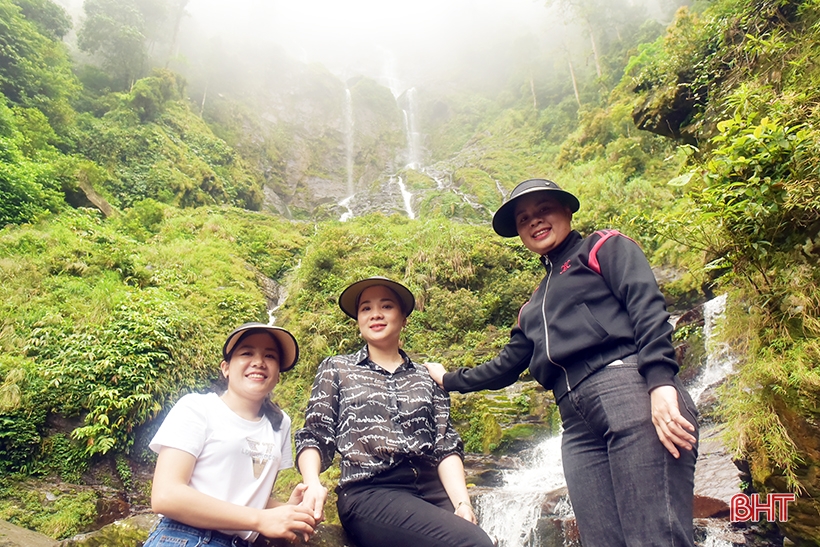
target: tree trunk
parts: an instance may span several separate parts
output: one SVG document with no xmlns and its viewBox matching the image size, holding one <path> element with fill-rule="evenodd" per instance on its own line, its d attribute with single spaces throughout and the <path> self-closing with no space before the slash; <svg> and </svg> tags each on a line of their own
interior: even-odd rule
<svg viewBox="0 0 820 547">
<path fill-rule="evenodd" d="M 207 82 L 204 90 L 199 113 L 201 119 L 201 117 L 202 117 L 206 101 L 207 93 L 207 86 L 208 88 Z"/>
<path fill-rule="evenodd" d="M 588 19 L 584 19 L 590 36 L 592 50 L 596 68 L 596 72 L 599 79 L 602 77 L 602 71 L 599 54 L 592 25 Z"/>
<path fill-rule="evenodd" d="M 530 79 L 529 79 L 531 95 L 532 95 L 533 105 L 534 109 L 537 110 L 537 100 L 534 83 L 534 80 L 533 75 L 531 70 L 530 73 Z"/>
<path fill-rule="evenodd" d="M 176 55 L 176 51 L 178 35 L 182 20 L 185 13 L 185 8 L 189 0 L 178 0 L 171 43 L 170 42 L 168 57 L 165 66 L 167 69 L 171 59 Z"/>
<path fill-rule="evenodd" d="M 577 104 L 578 104 L 579 108 L 581 107 L 581 102 L 576 79 L 574 71 L 573 65 L 568 54 L 567 60 L 570 72 L 573 88 Z"/>
</svg>

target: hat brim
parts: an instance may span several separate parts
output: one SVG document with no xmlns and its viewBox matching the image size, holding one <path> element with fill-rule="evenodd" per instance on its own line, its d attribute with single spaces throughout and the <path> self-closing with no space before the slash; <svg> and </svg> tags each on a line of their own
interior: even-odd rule
<svg viewBox="0 0 820 547">
<path fill-rule="evenodd" d="M 542 187 L 534 187 L 521 192 L 501 206 L 494 215 L 492 221 L 492 227 L 497 234 L 503 237 L 514 237 L 518 236 L 518 232 L 515 220 L 515 208 L 518 200 L 524 196 L 538 192 L 543 192 L 548 193 L 570 209 L 573 214 L 580 209 L 580 201 L 572 194 L 562 189 Z"/>
<path fill-rule="evenodd" d="M 381 285 L 389 288 L 395 292 L 401 300 L 405 316 L 409 316 L 413 310 L 415 305 L 415 299 L 411 291 L 401 284 L 387 278 L 375 276 L 356 282 L 347 287 L 341 294 L 338 301 L 339 306 L 345 314 L 354 319 L 357 319 L 358 313 L 357 305 L 360 296 L 363 291 L 369 287 Z"/>
<path fill-rule="evenodd" d="M 278 343 L 282 352 L 279 371 L 284 372 L 293 368 L 298 361 L 299 353 L 298 344 L 295 337 L 290 332 L 283 328 L 269 325 L 262 323 L 246 323 L 237 328 L 229 334 L 223 347 L 223 359 L 227 360 L 240 338 L 248 331 L 257 330 L 265 332 L 271 335 Z"/>
</svg>

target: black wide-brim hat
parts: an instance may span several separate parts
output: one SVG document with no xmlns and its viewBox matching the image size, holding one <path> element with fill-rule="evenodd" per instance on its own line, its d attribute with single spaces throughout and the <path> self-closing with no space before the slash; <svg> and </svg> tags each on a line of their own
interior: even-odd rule
<svg viewBox="0 0 820 547">
<path fill-rule="evenodd" d="M 279 371 L 284 372 L 293 368 L 298 360 L 299 354 L 298 344 L 295 338 L 290 332 L 283 328 L 256 322 L 249 322 L 238 327 L 229 334 L 223 346 L 223 359 L 228 361 L 231 353 L 241 339 L 246 335 L 250 335 L 252 331 L 266 332 L 270 335 L 278 342 L 282 352 L 280 363 Z"/>
<path fill-rule="evenodd" d="M 352 318 L 357 320 L 359 299 L 362 292 L 369 287 L 381 285 L 389 288 L 395 292 L 401 300 L 402 307 L 406 317 L 413 311 L 415 304 L 415 299 L 411 291 L 401 284 L 385 277 L 375 276 L 354 283 L 347 287 L 341 294 L 339 298 L 338 303 L 343 312 Z"/>
<path fill-rule="evenodd" d="M 580 208 L 579 200 L 571 193 L 561 189 L 555 182 L 544 179 L 529 179 L 517 185 L 513 190 L 508 201 L 499 208 L 493 216 L 492 224 L 494 231 L 503 237 L 514 237 L 518 235 L 515 219 L 515 209 L 518 198 L 536 192 L 547 192 L 569 208 L 573 214 Z"/>
</svg>

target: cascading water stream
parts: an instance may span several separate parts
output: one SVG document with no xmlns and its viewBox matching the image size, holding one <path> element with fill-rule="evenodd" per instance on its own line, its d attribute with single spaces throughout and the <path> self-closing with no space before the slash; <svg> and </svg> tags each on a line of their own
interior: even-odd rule
<svg viewBox="0 0 820 547">
<path fill-rule="evenodd" d="M 525 461 L 519 469 L 504 471 L 502 487 L 489 488 L 476 495 L 474 501 L 480 525 L 488 534 L 497 539 L 499 547 L 537 547 L 541 546 L 537 525 L 542 516 L 542 508 L 549 495 L 565 485 L 560 447 L 561 435 L 544 440 L 533 449 L 532 456 Z M 696 404 L 705 389 L 721 380 L 731 373 L 736 359 L 726 345 L 715 342 L 715 330 L 725 310 L 726 296 L 722 295 L 704 304 L 704 338 L 708 355 L 703 371 L 688 388 Z M 553 519 L 563 520 L 572 516 L 571 504 L 562 499 L 556 506 L 551 515 Z M 706 529 L 706 539 L 699 543 L 699 547 L 732 547 L 730 543 L 711 535 L 712 531 Z"/>
<path fill-rule="evenodd" d="M 353 173 L 354 165 L 353 144 L 354 130 L 354 124 L 352 94 L 348 88 L 345 88 L 345 95 L 344 122 L 343 126 L 345 149 L 347 197 L 340 201 L 338 204 L 348 210 L 341 215 L 340 221 L 344 222 L 354 217 L 350 204 L 354 195 Z"/>
<path fill-rule="evenodd" d="M 536 446 L 522 468 L 503 472 L 503 486 L 477 496 L 474 502 L 481 527 L 498 542 L 498 547 L 538 547 L 539 543 L 536 533 L 536 526 L 541 516 L 541 507 L 549 493 L 565 486 L 561 455 L 561 435 L 547 439 Z M 571 515 L 571 509 L 565 504 L 566 517 Z"/>
<path fill-rule="evenodd" d="M 401 195 L 403 200 L 404 208 L 407 214 L 410 219 L 415 219 L 415 214 L 412 208 L 412 193 L 408 191 L 406 187 L 403 179 L 401 175 L 396 176 L 391 176 L 391 182 L 396 182 L 399 187 Z"/>
<path fill-rule="evenodd" d="M 354 124 L 352 94 L 347 87 L 345 91 L 346 96 L 344 118 L 344 136 L 346 152 L 346 167 L 347 187 L 348 195 L 352 196 L 354 192 L 353 179 L 353 169 L 354 165 L 353 156 L 353 136 Z"/>
<path fill-rule="evenodd" d="M 500 183 L 497 179 L 493 179 L 499 192 L 501 196 L 502 200 L 506 200 L 506 193 Z"/>
<path fill-rule="evenodd" d="M 353 218 L 354 215 L 352 210 L 350 207 L 350 202 L 352 201 L 353 195 L 349 195 L 349 196 L 340 201 L 339 205 L 347 209 L 347 211 L 342 214 L 340 218 L 340 222 L 345 222 Z"/>
<path fill-rule="evenodd" d="M 688 388 L 694 402 L 698 404 L 700 398 L 705 390 L 714 385 L 733 372 L 734 366 L 737 361 L 737 357 L 733 352 L 728 344 L 716 340 L 716 329 L 725 312 L 727 295 L 723 294 L 703 304 L 703 316 L 704 320 L 703 335 L 707 355 L 706 364 L 701 372 L 689 388 Z"/>
<path fill-rule="evenodd" d="M 421 149 L 421 135 L 418 130 L 416 119 L 416 89 L 414 87 L 407 90 L 406 95 L 407 108 L 403 109 L 405 130 L 407 145 L 407 168 L 416 170 L 422 168 Z"/>
</svg>

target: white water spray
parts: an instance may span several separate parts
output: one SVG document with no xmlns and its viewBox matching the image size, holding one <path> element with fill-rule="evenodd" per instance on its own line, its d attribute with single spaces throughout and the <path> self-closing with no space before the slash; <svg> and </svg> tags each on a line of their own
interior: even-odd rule
<svg viewBox="0 0 820 547">
<path fill-rule="evenodd" d="M 340 222 L 345 222 L 353 218 L 354 216 L 353 212 L 350 206 L 350 202 L 354 196 L 350 195 L 339 202 L 339 205 L 347 209 L 347 211 L 342 214 L 340 218 Z"/>
<path fill-rule="evenodd" d="M 497 179 L 494 179 L 495 184 L 501 196 L 502 200 L 502 201 L 506 199 L 506 193 L 500 183 Z"/>
<path fill-rule="evenodd" d="M 346 87 L 345 92 L 344 123 L 343 127 L 345 148 L 347 197 L 338 203 L 347 210 L 340 216 L 340 221 L 345 222 L 354 217 L 350 204 L 354 196 L 353 173 L 354 164 L 353 151 L 354 122 L 352 96 L 350 90 Z"/>
<path fill-rule="evenodd" d="M 401 175 L 395 177 L 391 176 L 391 181 L 397 181 L 403 200 L 405 210 L 407 214 L 410 219 L 415 219 L 415 215 L 412 208 L 412 193 L 408 191 Z"/>
<path fill-rule="evenodd" d="M 534 449 L 531 455 L 521 468 L 503 472 L 503 486 L 477 496 L 475 503 L 479 519 L 479 525 L 492 537 L 497 539 L 499 547 L 537 547 L 538 541 L 536 526 L 541 515 L 541 507 L 548 494 L 566 485 L 563 473 L 561 451 L 561 436 L 559 435 L 545 440 Z M 556 509 L 560 508 L 561 517 L 568 517 L 572 515 L 571 508 L 568 503 L 561 503 Z"/>
<path fill-rule="evenodd" d="M 717 383 L 733 372 L 734 366 L 738 359 L 727 343 L 716 341 L 716 325 L 725 313 L 727 295 L 723 294 L 703 304 L 703 315 L 704 319 L 703 336 L 707 354 L 706 363 L 702 371 L 692 384 L 687 388 L 693 400 L 697 405 L 704 391 Z"/>
<path fill-rule="evenodd" d="M 421 135 L 417 128 L 416 113 L 416 89 L 413 87 L 406 91 L 407 108 L 403 109 L 405 130 L 407 145 L 407 168 L 416 170 L 422 168 L 422 158 Z"/>
<path fill-rule="evenodd" d="M 287 292 L 284 286 L 281 285 L 272 280 L 267 279 L 268 283 L 264 284 L 272 288 L 272 293 L 266 293 L 268 307 L 267 311 L 268 315 L 268 325 L 275 326 L 276 317 L 275 313 L 284 303 L 287 297 Z"/>
<path fill-rule="evenodd" d="M 349 197 L 354 193 L 353 180 L 353 169 L 354 165 L 353 156 L 353 136 L 354 122 L 352 96 L 351 91 L 347 88 L 345 90 L 346 95 L 344 117 L 344 137 L 346 152 L 346 162 L 347 190 Z"/>
</svg>

